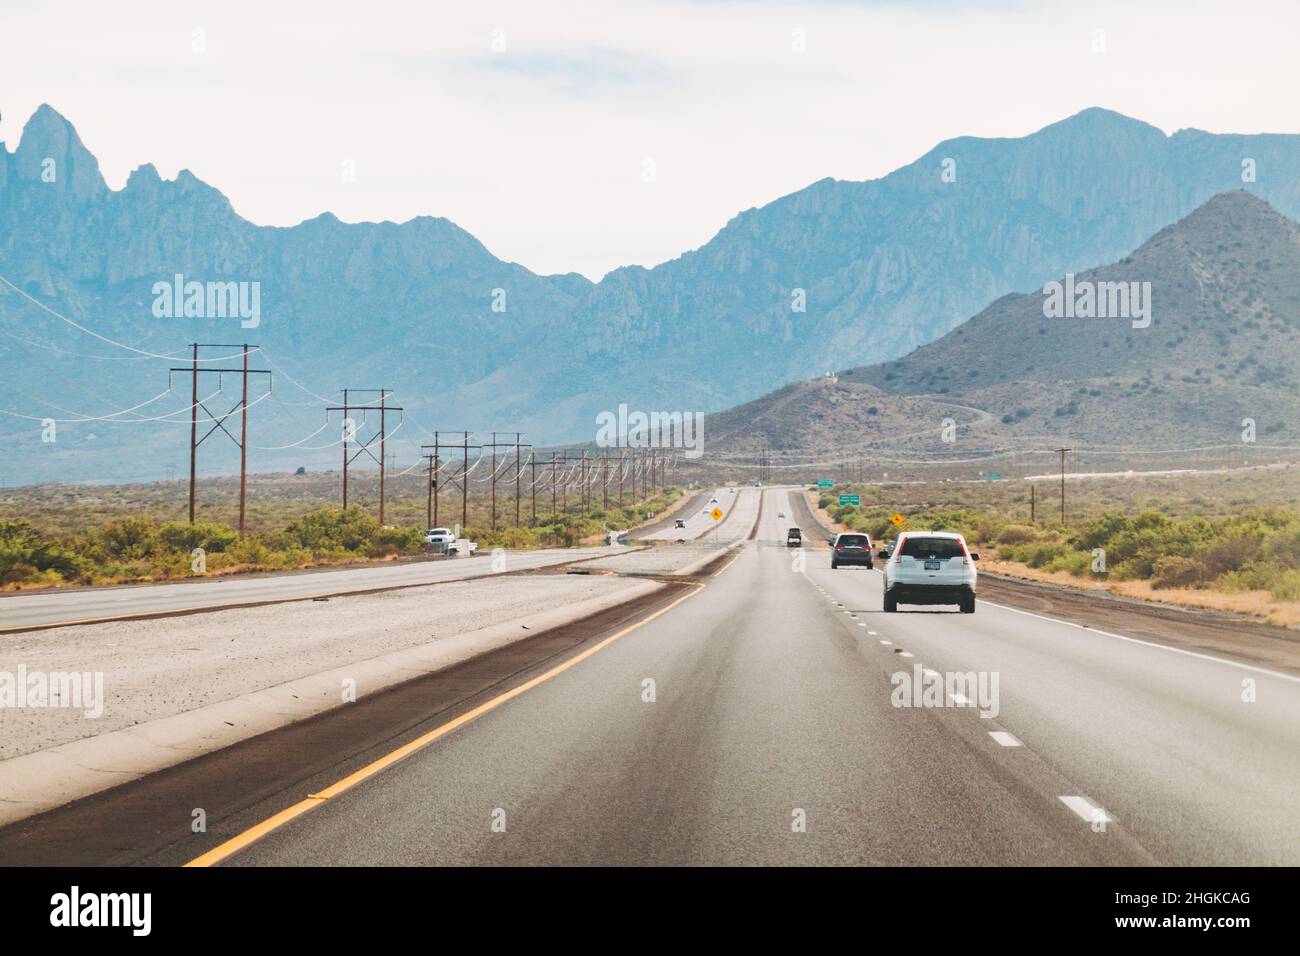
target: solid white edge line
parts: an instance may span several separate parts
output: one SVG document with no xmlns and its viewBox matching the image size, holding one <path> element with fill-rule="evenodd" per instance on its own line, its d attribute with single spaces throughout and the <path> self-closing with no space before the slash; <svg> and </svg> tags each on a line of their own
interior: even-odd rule
<svg viewBox="0 0 1300 956">
<path fill-rule="evenodd" d="M 1222 664 L 1253 672 L 1259 673 L 1300 684 L 1300 676 L 1291 675 L 1210 655 L 1158 643 L 1135 638 L 1042 615 L 989 601 L 980 600 L 985 604 L 1019 614 L 1050 622 L 1072 627 L 1095 634 Z"/>
<path fill-rule="evenodd" d="M 1005 731 L 990 731 L 989 736 L 1002 747 L 1020 747 L 1024 744 L 1013 735 Z"/>
</svg>

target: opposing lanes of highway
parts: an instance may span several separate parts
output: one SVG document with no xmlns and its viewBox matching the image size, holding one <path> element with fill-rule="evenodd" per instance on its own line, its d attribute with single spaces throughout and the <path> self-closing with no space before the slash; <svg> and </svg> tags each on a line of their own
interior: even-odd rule
<svg viewBox="0 0 1300 956">
<path fill-rule="evenodd" d="M 436 559 L 335 570 L 216 578 L 176 583 L 36 592 L 0 596 L 0 633 L 43 627 L 284 601 L 303 600 L 314 597 L 435 583 L 490 574 L 497 570 L 488 554 L 470 558 Z M 600 547 L 510 552 L 507 560 L 512 571 L 550 566 L 620 552 L 620 548 Z"/>
</svg>

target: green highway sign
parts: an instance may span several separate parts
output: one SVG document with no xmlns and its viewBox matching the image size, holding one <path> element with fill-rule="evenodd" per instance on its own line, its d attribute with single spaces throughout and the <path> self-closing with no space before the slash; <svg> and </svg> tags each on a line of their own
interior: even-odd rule
<svg viewBox="0 0 1300 956">
<path fill-rule="evenodd" d="M 818 488 L 828 488 L 833 487 L 834 483 L 832 479 L 823 478 L 818 480 Z"/>
<path fill-rule="evenodd" d="M 839 496 L 839 505 L 851 505 L 856 507 L 860 505 L 860 495 L 851 495 L 843 494 Z"/>
<path fill-rule="evenodd" d="M 1004 475 L 1002 473 L 994 472 L 989 472 L 984 476 L 989 480 L 1000 480 L 1004 479 Z"/>
</svg>

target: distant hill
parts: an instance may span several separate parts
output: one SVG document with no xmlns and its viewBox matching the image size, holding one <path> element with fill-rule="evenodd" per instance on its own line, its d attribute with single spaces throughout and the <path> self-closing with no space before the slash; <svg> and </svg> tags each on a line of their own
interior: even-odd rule
<svg viewBox="0 0 1300 956">
<path fill-rule="evenodd" d="M 1188 129 L 1168 136 L 1148 124 L 1094 108 L 1019 139 L 954 138 L 886 177 L 868 182 L 823 181 L 733 219 L 705 246 L 654 268 L 623 267 L 595 284 L 578 275 L 542 276 L 496 258 L 472 236 L 444 218 L 348 225 L 327 214 L 290 228 L 259 227 L 241 218 L 220 192 L 184 171 L 172 182 L 143 165 L 120 191 L 110 190 L 70 122 L 44 106 L 28 122 L 16 152 L 0 149 L 0 271 L 28 294 L 96 332 L 146 351 L 171 354 L 191 341 L 257 341 L 277 372 L 275 396 L 253 410 L 254 470 L 334 466 L 333 431 L 306 442 L 341 387 L 391 386 L 411 419 L 390 447 L 409 466 L 426 429 L 522 429 L 534 443 L 591 440 L 596 413 L 619 406 L 705 412 L 752 400 L 782 383 L 808 379 L 832 369 L 893 359 L 939 337 L 999 295 L 1039 288 L 1049 277 L 1118 258 L 1225 188 L 1241 185 L 1243 159 L 1252 160 L 1259 179 L 1247 187 L 1291 217 L 1300 210 L 1300 136 L 1216 135 Z M 167 363 L 123 353 L 68 327 L 0 285 L 0 406 L 30 418 L 0 420 L 0 481 L 142 478 L 187 466 L 184 423 L 67 423 L 56 445 L 41 444 L 38 418 L 102 414 L 133 406 L 167 388 Z M 179 273 L 192 280 L 260 281 L 262 322 L 251 331 L 232 319 L 158 318 L 151 311 L 153 284 Z M 200 457 L 203 471 L 231 471 L 238 459 L 214 444 Z M 184 386 L 148 410 L 157 414 L 186 407 Z M 961 389 L 1014 382 L 989 371 Z M 902 369 L 882 388 L 899 391 Z M 908 385 L 955 389 L 955 382 Z"/>
<path fill-rule="evenodd" d="M 1074 274 L 1075 290 L 1112 283 L 1150 283 L 1150 324 L 1141 319 L 1048 317 L 1044 291 L 1003 296 L 954 331 L 898 360 L 841 371 L 836 376 L 788 386 L 758 400 L 709 418 L 710 450 L 725 459 L 763 447 L 781 451 L 778 460 L 834 458 L 838 451 L 867 458 L 959 457 L 987 449 L 1046 447 L 1064 439 L 1082 446 L 1138 453 L 1240 443 L 1245 418 L 1255 420 L 1257 444 L 1300 444 L 1300 226 L 1244 190 L 1219 194 L 1115 263 Z M 947 417 L 956 422 L 958 441 L 943 443 L 940 422 Z"/>
</svg>

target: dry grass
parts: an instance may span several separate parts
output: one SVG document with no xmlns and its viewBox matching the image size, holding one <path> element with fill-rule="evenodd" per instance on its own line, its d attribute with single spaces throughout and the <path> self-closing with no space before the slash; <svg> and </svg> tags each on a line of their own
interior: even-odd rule
<svg viewBox="0 0 1300 956">
<path fill-rule="evenodd" d="M 1266 591 L 1225 592 L 1208 589 L 1174 588 L 1155 589 L 1146 581 L 1111 581 L 1079 577 L 1063 572 L 1052 572 L 1031 568 L 1023 563 L 994 559 L 980 563 L 1000 575 L 1091 591 L 1103 591 L 1125 597 L 1164 604 L 1242 614 L 1279 627 L 1300 628 L 1300 602 L 1279 601 Z"/>
</svg>

